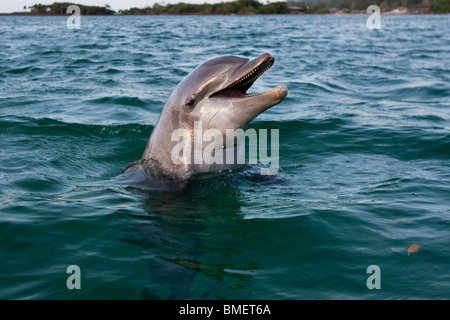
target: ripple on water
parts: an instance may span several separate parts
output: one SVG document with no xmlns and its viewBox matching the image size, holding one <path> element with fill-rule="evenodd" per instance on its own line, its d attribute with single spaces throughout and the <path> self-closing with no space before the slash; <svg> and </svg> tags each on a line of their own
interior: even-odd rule
<svg viewBox="0 0 450 320">
<path fill-rule="evenodd" d="M 448 17 L 439 15 L 409 16 L 385 16 L 382 30 L 367 30 L 365 16 L 277 15 L 273 16 L 145 16 L 83 17 L 81 30 L 67 30 L 65 17 L 0 17 L 0 83 L 0 228 L 2 268 L 0 275 L 0 299 L 140 299 L 145 298 L 222 299 L 450 299 L 448 231 L 449 227 L 450 145 L 449 78 Z M 290 89 L 286 100 L 253 120 L 249 128 L 279 130 L 279 170 L 276 176 L 261 177 L 257 166 L 216 175 L 196 176 L 180 194 L 157 188 L 146 188 L 120 174 L 129 163 L 140 159 L 165 102 L 178 83 L 200 63 L 221 55 L 239 55 L 250 59 L 266 51 L 275 55 L 275 65 L 255 82 L 253 90 L 265 90 L 284 83 Z M 76 264 L 82 269 L 82 290 L 66 290 L 67 266 Z M 375 264 L 381 268 L 382 290 L 367 290 L 367 266 Z M 407 249 L 413 243 L 422 248 L 408 256 Z"/>
</svg>

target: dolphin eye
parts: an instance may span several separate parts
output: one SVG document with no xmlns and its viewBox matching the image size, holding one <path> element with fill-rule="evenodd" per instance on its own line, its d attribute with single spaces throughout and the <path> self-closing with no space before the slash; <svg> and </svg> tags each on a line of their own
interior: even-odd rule
<svg viewBox="0 0 450 320">
<path fill-rule="evenodd" d="M 195 102 L 196 101 L 192 98 L 187 101 L 186 105 L 190 107 L 194 106 Z"/>
</svg>

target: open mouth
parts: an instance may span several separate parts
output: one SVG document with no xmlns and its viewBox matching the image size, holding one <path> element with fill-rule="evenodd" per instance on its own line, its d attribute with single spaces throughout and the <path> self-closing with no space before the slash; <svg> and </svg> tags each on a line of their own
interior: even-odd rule
<svg viewBox="0 0 450 320">
<path fill-rule="evenodd" d="M 251 87 L 256 80 L 273 65 L 274 59 L 271 55 L 265 59 L 261 61 L 258 65 L 240 77 L 229 85 L 223 89 L 219 91 L 214 93 L 213 96 L 237 97 L 244 97 L 255 96 L 263 93 L 257 93 L 247 94 L 247 90 Z"/>
</svg>

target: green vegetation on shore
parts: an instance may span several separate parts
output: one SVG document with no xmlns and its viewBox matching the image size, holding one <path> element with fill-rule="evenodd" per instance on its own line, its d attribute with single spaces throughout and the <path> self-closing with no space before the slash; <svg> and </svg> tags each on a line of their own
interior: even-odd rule
<svg viewBox="0 0 450 320">
<path fill-rule="evenodd" d="M 291 13 L 314 14 L 343 13 L 364 13 L 368 6 L 373 4 L 380 6 L 382 12 L 388 12 L 394 10 L 400 11 L 404 13 L 450 13 L 450 0 L 355 0 L 319 0 L 315 1 L 293 0 L 274 2 L 267 1 L 267 5 L 255 0 L 236 0 L 234 1 L 224 2 L 212 4 L 207 3 L 201 4 L 180 3 L 163 5 L 156 3 L 151 7 L 114 11 L 107 5 L 103 7 L 79 5 L 82 15 L 172 15 L 199 14 L 205 15 L 222 14 L 287 14 Z M 30 15 L 66 15 L 67 7 L 75 3 L 63 2 L 65 3 L 55 3 L 48 5 L 36 4 L 30 7 Z"/>
<path fill-rule="evenodd" d="M 450 13 L 450 0 L 435 0 L 429 5 L 430 12 L 437 13 Z"/>
<path fill-rule="evenodd" d="M 187 3 L 169 4 L 163 6 L 157 3 L 152 6 L 141 9 L 137 8 L 132 8 L 127 10 L 119 11 L 119 14 L 127 15 L 156 14 L 289 14 L 288 3 L 284 1 L 265 4 L 255 0 L 236 0 L 238 1 L 224 2 L 212 4 L 207 3 L 201 4 L 191 4 Z"/>
<path fill-rule="evenodd" d="M 55 3 L 48 5 L 36 4 L 30 7 L 31 10 L 30 15 L 67 15 L 67 8 L 71 5 L 76 5 L 80 7 L 80 15 L 113 15 L 117 13 L 109 8 L 108 4 L 104 7 L 92 6 L 88 6 L 71 3 L 62 2 L 60 3 Z"/>
<path fill-rule="evenodd" d="M 341 10 L 344 13 L 349 13 L 366 12 L 366 9 L 371 5 L 375 5 L 379 6 L 382 12 L 389 12 L 395 10 L 401 11 L 405 13 L 450 13 L 450 0 L 333 0 L 319 0 L 311 2 L 306 2 L 303 0 L 287 0 L 292 5 L 300 7 L 305 13 L 334 13 Z"/>
</svg>

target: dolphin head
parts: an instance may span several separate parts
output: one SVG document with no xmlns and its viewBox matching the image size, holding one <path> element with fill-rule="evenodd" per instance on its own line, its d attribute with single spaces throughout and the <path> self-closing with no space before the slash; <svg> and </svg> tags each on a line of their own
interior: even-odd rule
<svg viewBox="0 0 450 320">
<path fill-rule="evenodd" d="M 202 130 L 219 129 L 224 136 L 227 129 L 244 129 L 250 121 L 269 108 L 281 102 L 287 94 L 287 88 L 283 85 L 277 86 L 265 92 L 248 94 L 248 90 L 258 78 L 274 64 L 274 57 L 266 53 L 252 60 L 240 57 L 230 56 L 225 56 L 212 59 L 200 65 L 195 69 L 183 80 L 179 84 L 170 95 L 155 127 L 143 155 L 143 159 L 153 159 L 167 173 L 179 177 L 193 170 L 187 165 L 179 165 L 175 167 L 170 162 L 170 149 L 177 143 L 171 141 L 171 133 L 177 129 L 186 129 L 193 134 L 195 121 L 202 121 Z"/>
<path fill-rule="evenodd" d="M 166 105 L 171 113 L 182 113 L 186 119 L 202 121 L 204 128 L 230 129 L 245 128 L 250 121 L 269 108 L 281 102 L 287 94 L 287 88 L 283 85 L 278 86 L 266 92 L 249 94 L 246 93 L 256 80 L 260 76 L 274 64 L 274 58 L 271 54 L 266 53 L 253 60 L 232 56 L 225 56 L 212 59 L 200 65 L 193 71 L 178 85 L 169 98 Z"/>
</svg>

